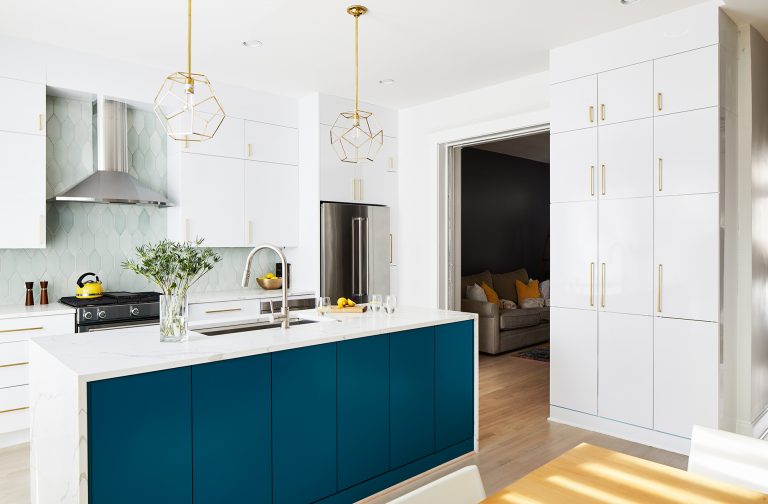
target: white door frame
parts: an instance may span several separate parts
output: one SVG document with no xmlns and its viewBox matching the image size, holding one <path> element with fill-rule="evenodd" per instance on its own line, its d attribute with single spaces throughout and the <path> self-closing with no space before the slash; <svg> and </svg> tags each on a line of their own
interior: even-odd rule
<svg viewBox="0 0 768 504">
<path fill-rule="evenodd" d="M 465 147 L 510 138 L 525 136 L 550 131 L 548 110 L 545 110 L 443 132 L 432 136 L 431 140 L 436 147 L 433 151 L 438 171 L 438 273 L 438 308 L 460 311 L 460 303 L 461 249 L 461 198 L 459 197 L 461 188 L 461 149 Z"/>
</svg>

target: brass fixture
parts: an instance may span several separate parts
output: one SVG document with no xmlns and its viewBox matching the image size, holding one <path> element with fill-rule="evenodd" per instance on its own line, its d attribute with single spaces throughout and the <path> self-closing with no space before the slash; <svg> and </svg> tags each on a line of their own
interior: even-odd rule
<svg viewBox="0 0 768 504">
<path fill-rule="evenodd" d="M 356 163 L 366 161 L 373 161 L 375 157 L 382 148 L 384 139 L 383 130 L 379 128 L 373 113 L 365 111 L 359 109 L 359 17 L 367 13 L 368 9 L 361 5 L 354 5 L 347 8 L 347 13 L 355 17 L 355 102 L 354 111 L 340 113 L 330 130 L 330 138 L 331 144 L 340 160 L 344 162 Z"/>
<path fill-rule="evenodd" d="M 188 0 L 187 35 L 187 72 L 176 72 L 166 78 L 156 96 L 153 109 L 170 138 L 184 143 L 205 141 L 213 138 L 226 116 L 208 77 L 203 74 L 192 72 L 192 11 L 191 0 Z"/>
</svg>

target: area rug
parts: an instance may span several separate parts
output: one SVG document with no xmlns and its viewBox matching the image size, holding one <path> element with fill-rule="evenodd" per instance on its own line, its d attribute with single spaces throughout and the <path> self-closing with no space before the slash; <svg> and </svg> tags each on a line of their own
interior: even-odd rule
<svg viewBox="0 0 768 504">
<path fill-rule="evenodd" d="M 550 362 L 550 344 L 548 342 L 528 347 L 511 353 L 516 357 L 545 362 Z"/>
</svg>

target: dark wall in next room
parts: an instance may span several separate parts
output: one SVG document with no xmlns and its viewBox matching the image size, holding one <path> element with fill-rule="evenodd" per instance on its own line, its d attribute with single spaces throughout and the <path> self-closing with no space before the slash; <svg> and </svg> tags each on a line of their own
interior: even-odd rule
<svg viewBox="0 0 768 504">
<path fill-rule="evenodd" d="M 462 275 L 473 274 L 487 269 L 495 273 L 511 271 L 522 267 L 526 268 L 531 278 L 542 280 L 549 278 L 549 164 L 472 148 L 466 148 L 462 150 L 461 173 L 461 243 Z"/>
</svg>

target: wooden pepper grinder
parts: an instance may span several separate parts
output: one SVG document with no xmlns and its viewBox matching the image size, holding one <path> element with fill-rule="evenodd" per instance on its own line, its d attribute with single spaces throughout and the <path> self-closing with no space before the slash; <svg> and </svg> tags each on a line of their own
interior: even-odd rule
<svg viewBox="0 0 768 504">
<path fill-rule="evenodd" d="M 41 290 L 40 295 L 40 305 L 45 305 L 49 304 L 48 293 L 47 289 L 48 285 L 48 281 L 40 281 L 40 286 Z"/>
<path fill-rule="evenodd" d="M 25 282 L 26 289 L 26 293 L 25 306 L 30 306 L 34 305 L 33 286 L 33 282 Z"/>
</svg>

